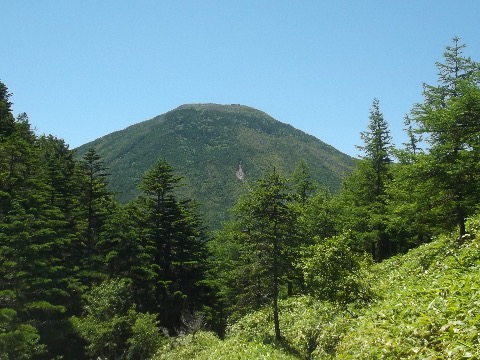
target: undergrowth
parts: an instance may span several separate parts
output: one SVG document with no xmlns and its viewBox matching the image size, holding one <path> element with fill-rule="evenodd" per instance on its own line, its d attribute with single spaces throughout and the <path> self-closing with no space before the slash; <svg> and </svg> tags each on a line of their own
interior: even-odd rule
<svg viewBox="0 0 480 360">
<path fill-rule="evenodd" d="M 371 303 L 361 306 L 353 304 L 348 308 L 341 307 L 306 296 L 293 297 L 280 302 L 280 319 L 283 341 L 275 343 L 272 316 L 270 307 L 249 314 L 228 328 L 225 340 L 221 340 L 212 333 L 204 332 L 173 339 L 158 352 L 156 359 L 354 359 L 480 359 L 480 215 L 468 220 L 467 227 L 470 234 L 460 238 L 455 233 L 440 237 L 405 254 L 394 257 L 372 267 L 368 279 L 376 296 Z"/>
</svg>

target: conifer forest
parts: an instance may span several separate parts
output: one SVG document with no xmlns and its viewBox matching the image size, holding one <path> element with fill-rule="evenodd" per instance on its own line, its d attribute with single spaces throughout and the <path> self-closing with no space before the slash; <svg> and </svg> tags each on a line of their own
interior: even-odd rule
<svg viewBox="0 0 480 360">
<path fill-rule="evenodd" d="M 302 159 L 289 174 L 273 162 L 256 180 L 243 173 L 241 165 L 229 174 L 239 190 L 235 205 L 224 211 L 227 219 L 215 227 L 206 221 L 199 202 L 187 190 L 188 179 L 161 156 L 136 184 L 135 198 L 121 202 L 110 186 L 109 166 L 92 146 L 81 155 L 58 137 L 37 134 L 26 113 L 12 114 L 13 90 L 0 81 L 0 359 L 442 359 L 480 359 L 480 63 L 463 55 L 465 46 L 456 36 L 445 49 L 442 61 L 435 64 L 439 76 L 435 84 L 423 84 L 423 100 L 405 111 L 404 127 L 408 142 L 396 146 L 382 112 L 381 99 L 372 99 L 370 112 L 359 138 L 360 157 L 335 190 L 314 180 L 312 165 Z M 234 176 L 237 169 L 242 170 L 241 179 Z"/>
</svg>

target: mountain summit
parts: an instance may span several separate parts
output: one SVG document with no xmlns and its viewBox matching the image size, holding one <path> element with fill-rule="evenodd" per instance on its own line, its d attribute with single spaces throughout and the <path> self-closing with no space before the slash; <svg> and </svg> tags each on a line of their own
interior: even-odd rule
<svg viewBox="0 0 480 360">
<path fill-rule="evenodd" d="M 117 193 L 120 201 L 129 201 L 137 195 L 137 186 L 146 170 L 153 165 L 158 158 L 162 157 L 175 168 L 178 173 L 185 177 L 191 196 L 199 202 L 205 212 L 205 217 L 212 225 L 218 225 L 226 217 L 227 209 L 233 205 L 250 181 L 260 178 L 268 168 L 275 166 L 276 170 L 286 176 L 290 175 L 299 161 L 303 159 L 307 161 L 313 178 L 334 191 L 338 189 L 344 175 L 354 168 L 354 159 L 316 138 L 279 121 L 261 111 L 242 105 L 190 104 L 181 106 L 171 111 L 100 138 L 79 147 L 76 152 L 81 156 L 91 147 L 95 148 L 109 169 L 111 189 Z"/>
</svg>

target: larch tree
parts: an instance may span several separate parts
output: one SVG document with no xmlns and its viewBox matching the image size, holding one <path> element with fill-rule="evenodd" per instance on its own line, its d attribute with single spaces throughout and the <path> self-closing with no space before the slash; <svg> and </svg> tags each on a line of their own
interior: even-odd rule
<svg viewBox="0 0 480 360">
<path fill-rule="evenodd" d="M 431 180 L 431 192 L 439 195 L 434 198 L 442 199 L 430 207 L 440 209 L 444 214 L 444 222 L 456 224 L 461 235 L 465 235 L 465 220 L 472 212 L 480 199 L 477 195 L 480 183 L 478 177 L 479 142 L 478 135 L 479 130 L 478 119 L 480 115 L 479 104 L 480 64 L 463 55 L 464 45 L 459 45 L 459 37 L 454 37 L 452 46 L 448 46 L 444 54 L 444 63 L 436 63 L 438 70 L 438 86 L 424 85 L 424 99 L 423 103 L 415 105 L 412 111 L 412 117 L 417 125 L 416 132 L 423 135 L 429 147 L 422 161 L 424 165 L 421 170 L 423 176 Z"/>
</svg>

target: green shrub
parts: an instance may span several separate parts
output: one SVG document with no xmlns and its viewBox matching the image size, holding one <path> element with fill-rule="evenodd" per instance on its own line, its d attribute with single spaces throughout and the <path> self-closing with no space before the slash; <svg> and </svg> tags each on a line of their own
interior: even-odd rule
<svg viewBox="0 0 480 360">
<path fill-rule="evenodd" d="M 266 307 L 258 311 L 251 313 L 232 325 L 227 330 L 227 339 L 236 339 L 245 343 L 252 342 L 267 344 L 273 344 L 279 348 L 303 358 L 307 358 L 316 350 L 319 346 L 323 346 L 322 354 L 334 354 L 336 342 L 341 338 L 344 329 L 339 327 L 335 328 L 331 325 L 344 316 L 344 310 L 338 306 L 328 302 L 320 302 L 308 296 L 298 296 L 279 301 L 279 316 L 283 339 L 283 343 L 275 343 L 274 329 L 271 318 L 272 314 L 270 307 Z"/>
<path fill-rule="evenodd" d="M 169 343 L 161 348 L 153 359 L 156 360 L 182 360 L 186 359 L 205 360 L 236 360 L 266 359 L 290 360 L 297 358 L 285 353 L 269 344 L 264 344 L 257 342 L 247 342 L 237 338 L 231 338 L 222 340 L 212 333 L 208 332 L 200 331 L 195 336 L 189 335 L 177 338 L 170 339 Z"/>
<path fill-rule="evenodd" d="M 131 337 L 127 340 L 128 346 L 127 359 L 136 360 L 149 359 L 157 350 L 165 340 L 164 339 L 160 331 L 159 324 L 154 314 L 141 313 L 131 310 L 128 315 L 135 320 L 131 328 Z"/>
<path fill-rule="evenodd" d="M 86 349 L 87 354 L 93 358 L 134 359 L 146 359 L 152 356 L 161 344 L 162 338 L 155 315 L 137 312 L 129 296 L 130 291 L 129 282 L 124 279 L 111 279 L 93 287 L 85 297 L 85 314 L 82 318 L 72 316 L 71 321 L 78 334 L 88 342 Z"/>
<path fill-rule="evenodd" d="M 371 300 L 374 296 L 370 284 L 366 281 L 367 277 L 366 266 L 367 258 L 358 255 L 353 252 L 348 245 L 348 234 L 327 239 L 317 243 L 306 250 L 304 256 L 298 261 L 298 267 L 302 270 L 307 288 L 307 290 L 311 295 L 320 300 L 328 301 L 344 305 L 355 302 L 360 302 L 365 303 Z"/>
<path fill-rule="evenodd" d="M 171 338 L 159 349 L 153 359 L 156 360 L 173 360 L 194 359 L 196 358 L 205 352 L 213 351 L 222 341 L 214 334 L 210 332 L 200 331 L 193 336 L 192 334 Z"/>
<path fill-rule="evenodd" d="M 17 314 L 15 310 L 8 308 L 0 309 L 0 359 L 16 359 L 20 360 L 33 358 L 45 352 L 45 345 L 40 344 L 40 337 L 36 329 L 30 325 L 18 323 Z"/>
</svg>

